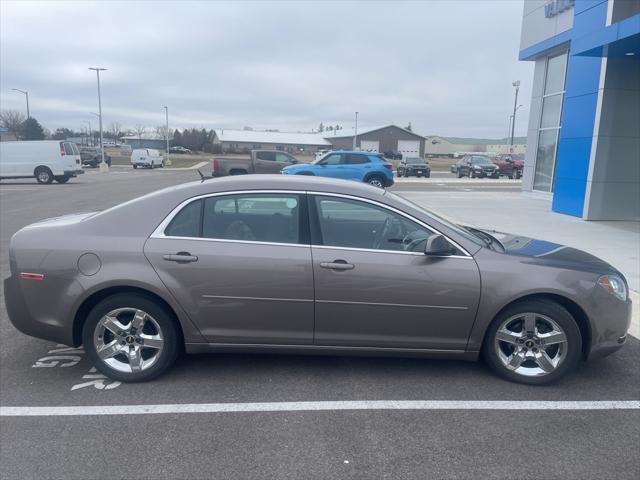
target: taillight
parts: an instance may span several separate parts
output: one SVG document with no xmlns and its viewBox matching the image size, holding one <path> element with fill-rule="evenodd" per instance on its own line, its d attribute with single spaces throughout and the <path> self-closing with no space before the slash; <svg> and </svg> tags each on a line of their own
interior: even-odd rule
<svg viewBox="0 0 640 480">
<path fill-rule="evenodd" d="M 22 279 L 42 280 L 44 279 L 44 274 L 34 273 L 30 273 L 22 272 L 20 275 Z"/>
<path fill-rule="evenodd" d="M 216 159 L 214 159 L 212 164 L 213 172 L 217 173 L 219 170 L 219 161 Z"/>
<path fill-rule="evenodd" d="M 384 166 L 386 168 L 390 170 L 392 170 L 393 166 L 393 165 L 389 163 L 385 163 Z"/>
<path fill-rule="evenodd" d="M 61 156 L 65 156 L 65 151 L 63 146 L 60 147 L 60 152 Z"/>
</svg>

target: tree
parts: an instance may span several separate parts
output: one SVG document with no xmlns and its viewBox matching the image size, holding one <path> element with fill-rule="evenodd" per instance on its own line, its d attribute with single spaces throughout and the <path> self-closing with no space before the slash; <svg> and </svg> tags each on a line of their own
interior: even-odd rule
<svg viewBox="0 0 640 480">
<path fill-rule="evenodd" d="M 42 127 L 38 121 L 34 118 L 30 117 L 22 123 L 20 130 L 21 135 L 20 135 L 23 140 L 42 140 L 45 138 L 44 131 Z"/>
<path fill-rule="evenodd" d="M 318 132 L 321 133 L 325 130 L 325 128 L 322 122 L 321 122 L 318 127 Z"/>
<path fill-rule="evenodd" d="M 178 129 L 175 129 L 174 134 L 173 132 L 172 146 L 183 146 L 183 140 L 182 135 Z"/>
<path fill-rule="evenodd" d="M 113 139 L 117 139 L 121 137 L 123 135 L 122 128 L 121 124 L 117 122 L 114 122 L 110 124 L 109 129 L 109 134 Z"/>
<path fill-rule="evenodd" d="M 146 131 L 146 127 L 142 125 L 139 124 L 134 127 L 134 130 L 138 138 L 139 142 L 139 146 L 141 149 L 142 145 L 142 137 Z"/>
<path fill-rule="evenodd" d="M 67 128 L 63 127 L 64 128 L 57 128 L 53 134 L 52 138 L 55 140 L 64 140 L 66 139 L 74 136 L 74 132 L 71 130 Z"/>
<path fill-rule="evenodd" d="M 253 131 L 253 128 L 249 126 L 244 126 L 243 129 L 245 131 Z"/>
<path fill-rule="evenodd" d="M 7 130 L 17 138 L 19 138 L 20 134 L 21 126 L 26 118 L 21 112 L 13 110 L 5 110 L 0 113 L 0 127 L 6 128 Z"/>
<path fill-rule="evenodd" d="M 163 139 L 165 139 L 167 135 L 167 130 L 166 126 L 156 126 L 154 129 L 154 130 L 156 134 L 157 135 Z"/>
</svg>

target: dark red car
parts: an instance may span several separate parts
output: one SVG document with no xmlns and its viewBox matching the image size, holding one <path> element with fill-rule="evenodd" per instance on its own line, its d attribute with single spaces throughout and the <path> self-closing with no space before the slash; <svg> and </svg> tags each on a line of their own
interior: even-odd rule
<svg viewBox="0 0 640 480">
<path fill-rule="evenodd" d="M 506 176 L 512 179 L 517 179 L 521 178 L 524 165 L 524 155 L 520 154 L 500 154 L 493 158 L 493 162 L 499 167 L 500 176 Z"/>
</svg>

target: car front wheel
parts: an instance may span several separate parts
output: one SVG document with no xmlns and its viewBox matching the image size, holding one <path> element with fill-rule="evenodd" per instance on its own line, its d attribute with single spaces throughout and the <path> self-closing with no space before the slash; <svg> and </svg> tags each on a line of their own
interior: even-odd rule
<svg viewBox="0 0 640 480">
<path fill-rule="evenodd" d="M 137 294 L 115 294 L 98 303 L 90 312 L 83 327 L 83 344 L 89 358 L 97 369 L 105 375 L 118 381 L 135 382 L 150 380 L 166 371 L 174 362 L 178 355 L 180 334 L 175 320 L 163 307 L 149 297 Z"/>
<path fill-rule="evenodd" d="M 538 385 L 550 383 L 562 377 L 576 366 L 581 356 L 582 338 L 579 328 L 571 314 L 562 306 L 552 301 L 532 300 L 516 304 L 508 308 L 496 318 L 487 331 L 483 347 L 483 356 L 488 365 L 499 375 L 506 379 L 520 383 Z"/>
</svg>

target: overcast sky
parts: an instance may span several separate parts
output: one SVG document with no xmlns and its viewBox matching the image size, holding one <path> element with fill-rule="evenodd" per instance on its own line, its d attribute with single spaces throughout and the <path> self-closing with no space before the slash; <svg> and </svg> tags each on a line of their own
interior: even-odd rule
<svg viewBox="0 0 640 480">
<path fill-rule="evenodd" d="M 10 89 L 29 90 L 31 114 L 47 128 L 84 128 L 88 119 L 96 129 L 97 95 L 95 73 L 86 69 L 93 65 L 109 69 L 101 75 L 104 128 L 114 121 L 126 126 L 141 124 L 151 128 L 165 123 L 163 105 L 169 105 L 171 127 L 275 128 L 284 131 L 311 131 L 321 122 L 353 128 L 353 112 L 360 111 L 360 125 L 411 124 L 417 133 L 451 136 L 502 137 L 507 135 L 509 114 L 513 106 L 513 80 L 521 79 L 519 118 L 515 134 L 525 134 L 534 64 L 517 60 L 522 16 L 522 0 L 410 1 L 241 2 L 183 1 L 21 2 L 2 0 L 0 6 L 0 108 L 25 110 L 24 96 Z"/>
</svg>

